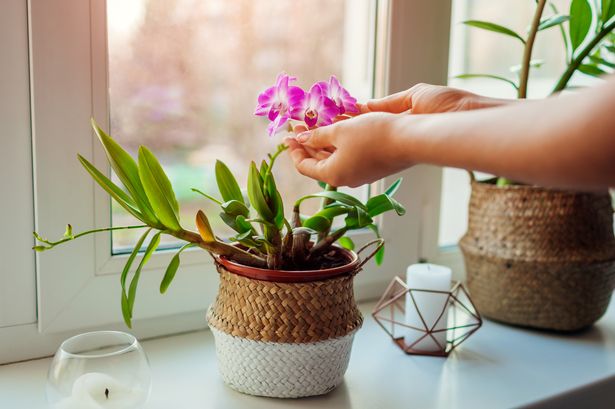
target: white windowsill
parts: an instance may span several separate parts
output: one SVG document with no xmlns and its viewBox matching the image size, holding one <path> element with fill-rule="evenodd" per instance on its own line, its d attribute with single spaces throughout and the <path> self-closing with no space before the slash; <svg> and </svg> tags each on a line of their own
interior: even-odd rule
<svg viewBox="0 0 615 409">
<path fill-rule="evenodd" d="M 366 318 L 364 326 L 356 337 L 350 364 L 343 384 L 331 393 L 323 397 L 295 400 L 268 399 L 242 395 L 224 386 L 217 372 L 213 338 L 208 330 L 144 341 L 143 345 L 150 359 L 153 385 L 152 394 L 146 408 L 151 409 L 214 408 L 218 409 L 245 408 L 370 408 L 485 408 L 531 406 L 539 408 L 577 406 L 582 401 L 584 407 L 606 407 L 612 404 L 615 393 L 615 310 L 612 305 L 605 317 L 589 330 L 573 336 L 550 334 L 510 327 L 486 321 L 481 329 L 448 358 L 407 356 L 394 345 L 370 316 L 374 302 L 361 304 L 361 309 Z M 46 409 L 44 391 L 46 374 L 50 358 L 0 366 L 0 408 Z"/>
</svg>

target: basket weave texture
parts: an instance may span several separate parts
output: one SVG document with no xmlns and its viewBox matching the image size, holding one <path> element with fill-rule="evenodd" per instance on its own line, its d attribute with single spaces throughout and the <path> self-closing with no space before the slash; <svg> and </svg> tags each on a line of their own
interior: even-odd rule
<svg viewBox="0 0 615 409">
<path fill-rule="evenodd" d="M 220 279 L 219 291 L 215 303 L 208 309 L 207 320 L 215 338 L 219 369 L 223 379 L 231 388 L 244 393 L 269 397 L 292 398 L 325 394 L 340 384 L 348 365 L 354 334 L 361 327 L 363 319 L 355 303 L 353 291 L 353 279 L 360 266 L 345 274 L 323 280 L 304 282 L 278 282 L 252 279 L 229 271 L 221 264 L 217 263 Z"/>
<path fill-rule="evenodd" d="M 460 242 L 466 265 L 468 286 L 479 311 L 490 318 L 513 324 L 553 330 L 574 331 L 592 324 L 604 314 L 609 303 L 615 283 L 615 238 L 613 232 L 613 212 L 609 193 L 580 193 L 559 191 L 529 186 L 498 187 L 488 183 L 473 182 L 469 210 L 468 230 Z"/>
<path fill-rule="evenodd" d="M 216 301 L 209 311 L 208 318 L 209 324 L 230 335 L 257 341 L 288 343 L 310 343 L 344 336 L 353 332 L 361 326 L 363 319 L 355 303 L 353 289 L 353 274 L 348 274 L 325 280 L 299 283 L 282 283 L 250 279 L 227 271 L 222 265 L 217 264 L 220 275 L 220 285 Z"/>
</svg>

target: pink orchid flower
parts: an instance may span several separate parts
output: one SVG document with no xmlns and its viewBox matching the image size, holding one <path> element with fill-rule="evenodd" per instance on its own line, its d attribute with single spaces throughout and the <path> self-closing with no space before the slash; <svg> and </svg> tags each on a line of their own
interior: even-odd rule
<svg viewBox="0 0 615 409">
<path fill-rule="evenodd" d="M 268 127 L 268 133 L 271 136 L 278 132 L 286 123 L 290 117 L 291 108 L 304 98 L 305 92 L 299 87 L 290 85 L 296 78 L 283 73 L 278 75 L 275 86 L 270 87 L 258 96 L 258 104 L 254 113 L 256 116 L 267 116 L 271 122 Z"/>
<path fill-rule="evenodd" d="M 291 118 L 302 121 L 310 128 L 316 126 L 323 126 L 331 124 L 334 118 L 339 114 L 339 110 L 334 101 L 330 98 L 326 96 L 324 91 L 319 83 L 315 83 L 297 104 L 292 106 L 291 114 Z"/>
<path fill-rule="evenodd" d="M 339 114 L 358 114 L 357 102 L 356 98 L 352 97 L 348 91 L 344 88 L 336 77 L 332 74 L 328 82 L 319 82 L 318 84 L 323 90 L 325 95 L 329 98 L 334 101 L 339 111 Z"/>
</svg>

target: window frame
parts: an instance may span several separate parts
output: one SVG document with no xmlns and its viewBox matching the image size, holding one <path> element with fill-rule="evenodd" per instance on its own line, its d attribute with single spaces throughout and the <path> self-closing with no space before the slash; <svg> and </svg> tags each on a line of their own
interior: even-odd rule
<svg viewBox="0 0 615 409">
<path fill-rule="evenodd" d="M 56 0 L 45 2 L 29 2 L 30 79 L 31 83 L 32 135 L 34 146 L 34 212 L 36 216 L 36 230 L 50 234 L 63 232 L 65 222 L 72 222 L 77 231 L 108 224 L 110 215 L 108 198 L 83 171 L 74 157 L 77 151 L 92 159 L 94 164 L 104 169 L 106 160 L 89 127 L 89 117 L 107 118 L 106 86 L 106 45 L 101 49 L 100 44 L 106 44 L 104 20 L 95 16 L 104 15 L 104 0 Z M 101 327 L 123 329 L 118 299 L 119 289 L 116 277 L 125 255 L 111 255 L 109 233 L 84 238 L 48 252 L 37 253 L 37 322 L 0 329 L 0 363 L 51 354 L 61 340 L 75 333 Z M 379 96 L 402 90 L 419 81 L 446 84 L 451 3 L 447 0 L 429 2 L 394 0 L 374 0 L 375 25 L 374 94 Z M 377 269 L 371 263 L 357 278 L 355 285 L 357 299 L 363 300 L 377 297 L 392 278 L 403 273 L 407 265 L 420 259 L 426 244 L 437 243 L 437 224 L 441 171 L 435 167 L 419 166 L 388 178 L 374 188 L 380 190 L 400 176 L 406 178 L 397 198 L 409 209 L 401 224 L 396 215 L 386 214 L 378 220 L 388 247 L 384 265 Z M 163 300 L 158 292 L 159 280 L 170 257 L 169 251 L 162 251 L 153 258 L 142 278 L 137 305 L 134 334 L 140 337 L 148 337 L 206 327 L 203 311 L 214 298 L 217 288 L 217 279 L 207 255 L 195 252 L 186 254 L 184 267 Z M 367 241 L 368 234 L 357 233 L 358 245 Z M 424 226 L 436 227 L 431 235 Z M 429 45 L 422 42 L 423 38 L 430 38 Z"/>
</svg>

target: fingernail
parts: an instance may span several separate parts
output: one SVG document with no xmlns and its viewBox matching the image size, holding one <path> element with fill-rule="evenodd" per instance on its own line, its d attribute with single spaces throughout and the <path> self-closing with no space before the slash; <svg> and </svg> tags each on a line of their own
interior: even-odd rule
<svg viewBox="0 0 615 409">
<path fill-rule="evenodd" d="M 300 142 L 304 142 L 308 140 L 311 135 L 311 132 L 309 131 L 305 131 L 297 135 L 297 140 Z"/>
</svg>

